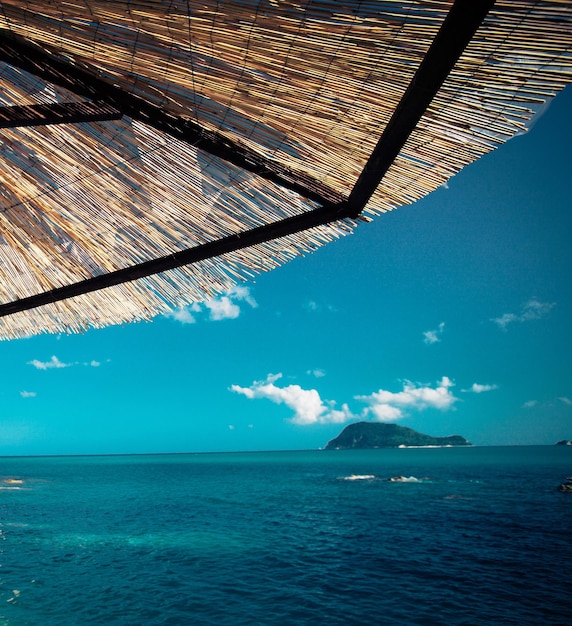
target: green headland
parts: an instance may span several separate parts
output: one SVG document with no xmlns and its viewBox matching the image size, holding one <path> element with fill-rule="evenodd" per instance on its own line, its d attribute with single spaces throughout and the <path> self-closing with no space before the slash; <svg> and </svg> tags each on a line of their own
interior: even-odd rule
<svg viewBox="0 0 572 626">
<path fill-rule="evenodd" d="M 325 449 L 329 450 L 336 449 L 357 449 L 434 446 L 465 446 L 472 445 L 468 440 L 458 434 L 444 437 L 436 437 L 421 433 L 409 428 L 394 424 L 367 422 L 358 422 L 345 427 L 339 435 L 327 443 Z"/>
</svg>

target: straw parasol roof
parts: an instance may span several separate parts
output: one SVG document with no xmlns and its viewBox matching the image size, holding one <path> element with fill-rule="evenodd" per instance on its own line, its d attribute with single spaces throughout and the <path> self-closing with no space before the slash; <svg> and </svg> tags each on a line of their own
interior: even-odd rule
<svg viewBox="0 0 572 626">
<path fill-rule="evenodd" d="M 1 0 L 0 5 L 0 337 L 6 339 L 41 333 L 73 332 L 151 317 L 208 298 L 353 231 L 357 224 L 429 194 L 465 166 L 525 129 L 536 111 L 572 79 L 572 4 L 567 0 L 426 0 L 342 1 L 316 0 Z"/>
</svg>

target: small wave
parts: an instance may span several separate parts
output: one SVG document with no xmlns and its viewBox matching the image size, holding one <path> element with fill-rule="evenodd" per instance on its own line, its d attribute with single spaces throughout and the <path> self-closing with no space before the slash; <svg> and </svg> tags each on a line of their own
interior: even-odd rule
<svg viewBox="0 0 572 626">
<path fill-rule="evenodd" d="M 390 478 L 389 479 L 390 482 L 399 482 L 414 483 L 421 482 L 421 479 L 417 478 L 413 476 L 395 476 Z"/>
<path fill-rule="evenodd" d="M 26 489 L 25 484 L 26 484 L 24 480 L 20 478 L 11 477 L 8 477 L 0 479 L 0 490 L 12 491 Z"/>
<path fill-rule="evenodd" d="M 364 480 L 372 480 L 376 478 L 376 476 L 372 474 L 350 474 L 352 475 L 341 477 L 339 477 L 339 480 L 351 481 Z"/>
</svg>

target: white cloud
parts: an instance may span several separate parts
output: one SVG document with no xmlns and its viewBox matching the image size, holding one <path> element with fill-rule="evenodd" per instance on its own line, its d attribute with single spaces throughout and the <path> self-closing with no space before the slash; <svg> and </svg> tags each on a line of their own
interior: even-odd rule
<svg viewBox="0 0 572 626">
<path fill-rule="evenodd" d="M 277 404 L 284 404 L 294 411 L 291 422 L 302 425 L 333 423 L 343 423 L 351 420 L 372 418 L 382 422 L 395 421 L 404 417 L 408 412 L 434 408 L 445 410 L 449 409 L 457 399 L 449 390 L 453 385 L 449 378 L 443 377 L 435 388 L 427 386 L 418 386 L 406 381 L 403 391 L 395 393 L 382 390 L 367 396 L 357 396 L 353 399 L 369 404 L 360 414 L 354 414 L 346 403 L 338 409 L 335 402 L 322 400 L 317 389 L 304 389 L 298 385 L 277 386 L 275 382 L 281 378 L 281 374 L 267 376 L 266 381 L 258 381 L 247 387 L 232 385 L 230 390 L 251 399 L 268 399 Z"/>
<path fill-rule="evenodd" d="M 35 359 L 27 363 L 41 370 L 54 369 L 65 368 L 73 365 L 69 363 L 64 363 L 59 360 L 56 356 L 52 356 L 50 360 L 46 362 L 38 361 L 40 360 Z"/>
<path fill-rule="evenodd" d="M 527 401 L 522 404 L 522 408 L 526 409 L 530 409 L 536 407 L 542 409 L 551 409 L 557 407 L 561 403 L 568 407 L 572 406 L 572 400 L 568 397 L 564 396 L 560 396 L 560 397 L 548 399 L 542 401 L 534 400 Z"/>
<path fill-rule="evenodd" d="M 490 319 L 495 323 L 503 330 L 505 330 L 509 323 L 516 321 L 518 319 L 516 315 L 511 313 L 506 313 L 501 316 L 502 317 Z"/>
<path fill-rule="evenodd" d="M 484 384 L 474 383 L 471 387 L 467 389 L 462 389 L 463 392 L 481 393 L 490 391 L 498 389 L 498 385 L 494 384 L 490 385 L 488 384 Z"/>
<path fill-rule="evenodd" d="M 444 322 L 441 322 L 437 329 L 423 332 L 424 340 L 423 340 L 425 344 L 430 345 L 437 342 L 439 342 L 442 340 L 440 338 L 444 330 L 445 324 Z"/>
<path fill-rule="evenodd" d="M 228 425 L 229 430 L 233 431 L 234 429 L 235 431 L 235 426 L 231 424 Z"/>
<path fill-rule="evenodd" d="M 87 362 L 77 362 L 65 363 L 60 361 L 56 356 L 52 356 L 49 361 L 41 361 L 37 359 L 28 362 L 28 364 L 33 366 L 37 369 L 43 370 L 54 369 L 58 369 L 81 365 L 89 367 L 98 367 L 102 364 L 98 361 L 94 360 Z"/>
<path fill-rule="evenodd" d="M 403 391 L 393 392 L 381 389 L 368 396 L 357 396 L 356 399 L 370 404 L 364 411 L 364 416 L 373 416 L 377 421 L 386 422 L 396 421 L 406 416 L 409 411 L 419 411 L 431 408 L 447 410 L 458 400 L 449 389 L 454 385 L 448 377 L 443 377 L 435 388 L 427 386 L 417 386 L 409 381 L 405 381 Z"/>
<path fill-rule="evenodd" d="M 281 378 L 281 374 L 274 375 L 270 374 L 265 381 L 254 382 L 250 387 L 231 386 L 231 391 L 241 394 L 250 399 L 266 398 L 277 404 L 284 404 L 295 411 L 291 421 L 300 425 L 306 425 L 320 423 L 342 423 L 354 417 L 347 406 L 343 405 L 340 411 L 334 408 L 334 402 L 323 402 L 317 390 L 313 389 L 304 389 L 297 385 L 289 385 L 285 387 L 278 387 L 274 383 Z"/>
<path fill-rule="evenodd" d="M 32 398 L 37 396 L 37 394 L 36 392 L 28 391 L 21 391 L 20 394 L 22 398 Z"/>
<path fill-rule="evenodd" d="M 550 312 L 555 305 L 554 303 L 541 302 L 534 298 L 524 304 L 520 317 L 521 321 L 534 320 L 543 318 Z"/>
<path fill-rule="evenodd" d="M 368 413 L 373 416 L 376 421 L 383 422 L 394 422 L 404 417 L 403 411 L 401 409 L 386 403 L 374 404 L 365 410 Z"/>
<path fill-rule="evenodd" d="M 228 295 L 232 299 L 245 302 L 253 308 L 257 308 L 258 305 L 255 299 L 251 296 L 249 288 L 243 285 L 237 285 L 231 289 Z"/>
<path fill-rule="evenodd" d="M 192 324 L 196 323 L 196 319 L 191 312 L 191 307 L 183 307 L 175 310 L 166 314 L 166 316 L 177 321 L 182 324 Z"/>
<path fill-rule="evenodd" d="M 328 423 L 344 423 L 360 416 L 353 414 L 348 405 L 345 402 L 340 409 L 334 409 L 335 403 L 334 401 L 328 401 L 328 409 L 324 417 L 323 422 Z"/>
<path fill-rule="evenodd" d="M 522 322 L 541 319 L 547 316 L 557 303 L 541 302 L 537 298 L 532 298 L 522 306 L 519 313 L 505 313 L 501 316 L 497 318 L 492 318 L 491 321 L 498 325 L 502 330 L 506 330 L 509 324 L 516 322 Z"/>
<path fill-rule="evenodd" d="M 313 370 L 309 370 L 308 369 L 307 374 L 313 376 L 317 378 L 321 378 L 325 376 L 326 374 L 324 370 L 320 369 L 315 369 Z"/>
<path fill-rule="evenodd" d="M 216 321 L 227 319 L 236 319 L 240 314 L 240 308 L 237 304 L 233 303 L 228 296 L 222 296 L 222 297 L 206 302 L 205 305 L 210 312 L 210 319 Z"/>
<path fill-rule="evenodd" d="M 315 300 L 310 300 L 304 304 L 303 303 L 303 308 L 310 313 L 321 313 L 325 312 L 330 313 L 335 313 L 336 309 L 334 305 L 316 302 Z"/>
<path fill-rule="evenodd" d="M 218 321 L 228 319 L 234 319 L 240 316 L 241 310 L 240 304 L 245 303 L 255 309 L 258 305 L 254 298 L 251 296 L 249 288 L 241 285 L 237 285 L 223 295 L 203 303 L 204 304 L 194 303 L 186 307 L 183 307 L 166 314 L 166 317 L 173 319 L 183 324 L 192 324 L 197 322 L 195 314 L 199 314 L 208 311 L 210 321 Z"/>
</svg>

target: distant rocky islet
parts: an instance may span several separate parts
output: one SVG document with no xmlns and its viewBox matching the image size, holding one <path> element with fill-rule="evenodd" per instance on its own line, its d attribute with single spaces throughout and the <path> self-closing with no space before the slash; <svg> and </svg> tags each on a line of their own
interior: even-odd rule
<svg viewBox="0 0 572 626">
<path fill-rule="evenodd" d="M 329 450 L 389 448 L 410 447 L 455 447 L 472 445 L 468 440 L 458 434 L 444 437 L 436 437 L 418 432 L 410 428 L 394 424 L 370 422 L 358 422 L 346 426 L 338 436 L 328 442 L 324 449 Z"/>
</svg>

